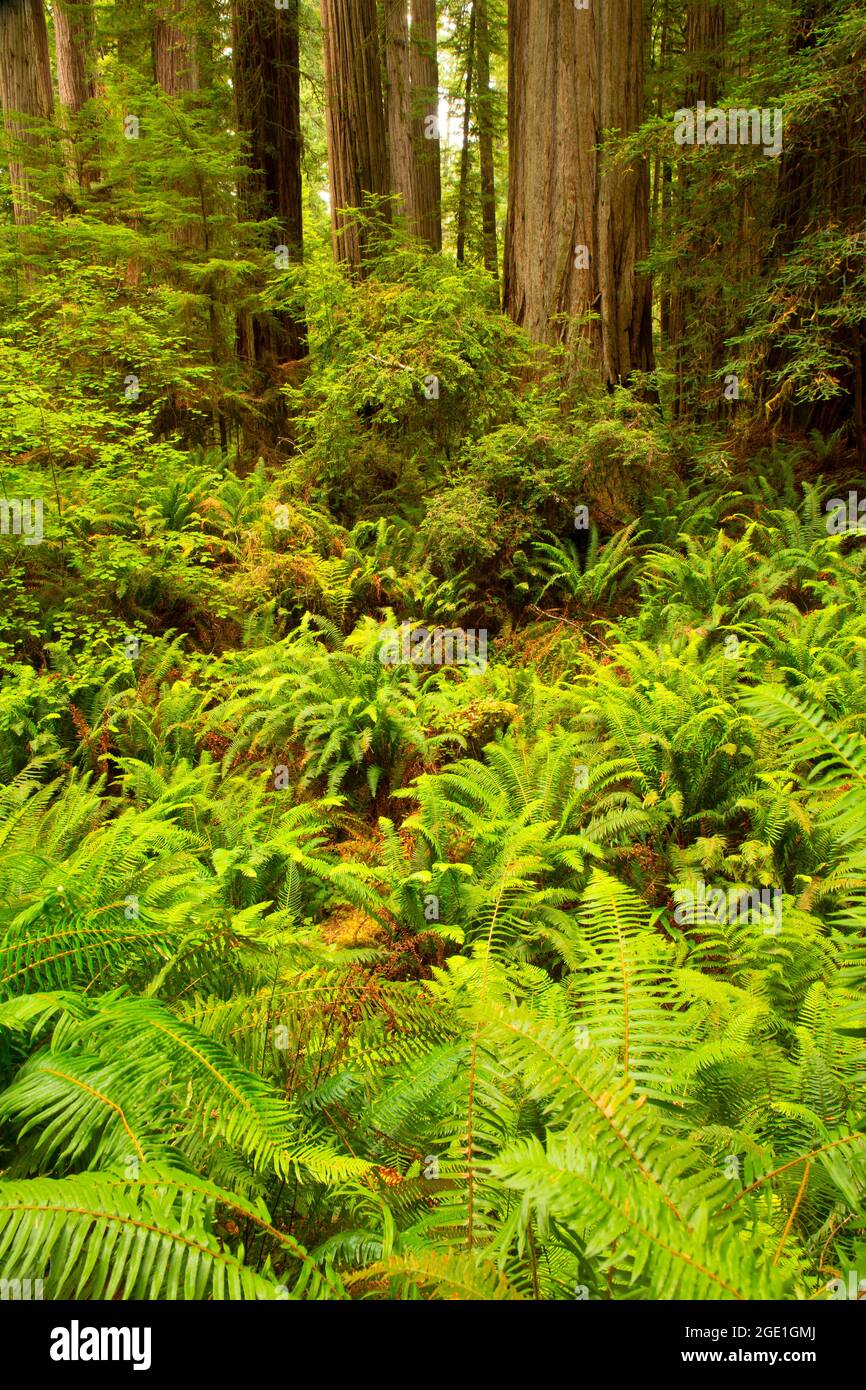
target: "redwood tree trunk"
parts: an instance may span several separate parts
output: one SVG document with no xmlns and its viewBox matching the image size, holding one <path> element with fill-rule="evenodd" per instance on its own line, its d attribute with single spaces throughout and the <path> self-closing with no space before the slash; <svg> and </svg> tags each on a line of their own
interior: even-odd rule
<svg viewBox="0 0 866 1390">
<path fill-rule="evenodd" d="M 16 115 L 50 120 L 54 111 L 47 29 L 42 0 L 4 0 L 0 7 L 0 104 L 3 109 L 15 223 L 19 225 L 31 224 L 39 215 L 39 206 L 28 170 L 28 149 L 36 149 L 39 136 L 25 128 L 27 123 L 16 120 Z"/>
<path fill-rule="evenodd" d="M 407 9 L 407 0 L 385 0 L 384 9 L 385 56 L 387 83 L 386 98 L 390 179 L 391 189 L 402 198 L 402 210 L 412 231 L 417 232 L 417 190 L 416 149 L 413 137 L 410 51 Z"/>
<path fill-rule="evenodd" d="M 641 0 L 610 0 L 582 11 L 554 0 L 511 0 L 509 11 L 509 144 L 511 163 L 504 275 L 504 308 L 539 341 L 565 343 L 576 352 L 581 343 L 607 386 L 628 381 L 633 371 L 652 368 L 651 284 L 634 269 L 648 248 L 648 171 L 642 160 L 615 166 L 596 154 L 605 127 L 627 134 L 637 129 L 642 113 L 643 41 Z M 569 316 L 592 314 L 599 319 L 576 328 Z"/>
<path fill-rule="evenodd" d="M 490 88 L 490 43 L 487 0 L 476 0 L 477 94 L 482 227 L 483 253 L 484 266 L 498 278 L 498 254 L 497 247 L 492 98 Z"/>
<path fill-rule="evenodd" d="M 663 157 L 658 151 L 654 159 L 654 172 L 652 198 L 651 225 L 657 226 L 663 240 L 667 238 L 670 219 L 672 180 L 672 167 L 669 159 Z M 670 6 L 663 0 L 661 8 L 658 62 L 655 77 L 657 93 L 655 114 L 660 120 L 663 116 L 665 100 L 667 65 L 669 54 Z M 661 339 L 666 346 L 670 342 L 671 290 L 669 283 L 662 279 L 659 291 L 659 311 Z"/>
<path fill-rule="evenodd" d="M 272 245 L 286 245 L 290 262 L 303 261 L 303 238 L 300 106 L 299 32 L 299 0 L 292 0 L 287 9 L 276 10 L 272 0 L 234 0 L 232 15 L 233 78 L 238 128 L 247 136 L 249 172 L 238 191 L 244 219 L 252 222 L 277 221 L 277 231 L 269 236 Z M 240 314 L 238 326 L 239 353 L 249 361 L 260 363 L 302 358 L 307 352 L 306 325 L 302 315 L 282 312 L 268 316 Z"/>
<path fill-rule="evenodd" d="M 607 385 L 628 381 L 634 370 L 648 371 L 653 368 L 652 321 L 652 293 L 650 277 L 636 273 L 636 267 L 649 253 L 649 168 L 646 160 L 633 160 L 625 168 L 615 167 L 604 158 L 599 179 L 598 239 L 599 249 L 597 266 L 602 320 L 603 372 Z M 614 129 L 625 135 L 639 128 L 643 117 L 643 21 L 641 0 L 607 0 L 595 9 L 598 23 L 598 81 L 600 96 L 599 140 L 604 129 Z M 585 79 L 590 82 L 593 70 L 590 66 Z"/>
<path fill-rule="evenodd" d="M 416 149 L 417 207 L 417 224 L 419 234 L 435 252 L 442 249 L 441 208 L 440 140 L 438 134 L 438 68 L 436 0 L 411 0 L 411 77 L 413 100 L 413 132 Z"/>
<path fill-rule="evenodd" d="M 54 0 L 53 13 L 57 55 L 57 72 L 60 100 L 63 106 L 74 114 L 79 113 L 85 103 L 96 96 L 94 37 L 94 18 L 91 0 Z"/>
<path fill-rule="evenodd" d="M 681 262 L 686 269 L 671 292 L 668 324 L 671 343 L 674 349 L 676 370 L 674 404 L 675 413 L 682 416 L 689 407 L 697 413 L 693 377 L 705 383 L 704 390 L 713 380 L 713 372 L 720 355 L 721 345 L 718 340 L 708 352 L 697 355 L 690 352 L 686 341 L 691 325 L 702 317 L 694 288 L 686 282 L 686 277 L 694 277 L 700 286 L 702 262 L 710 252 L 713 235 L 695 224 L 691 208 L 693 198 L 685 161 L 681 157 L 677 172 L 678 215 L 682 226 L 692 226 L 689 242 L 681 254 Z M 699 100 L 713 107 L 721 97 L 726 33 L 725 7 L 716 0 L 700 0 L 687 8 L 685 28 L 685 86 L 683 96 L 683 107 L 693 108 Z M 716 339 L 725 337 L 723 326 Z"/>
<path fill-rule="evenodd" d="M 88 188 L 95 177 L 91 154 L 80 142 L 82 134 L 77 128 L 75 120 L 87 102 L 96 98 L 93 0 L 54 0 L 53 13 L 56 44 L 57 72 L 60 101 L 67 118 L 67 133 L 70 144 L 67 160 L 67 166 L 74 181 L 79 187 Z"/>
<path fill-rule="evenodd" d="M 772 222 L 774 231 L 772 253 L 776 258 L 790 252 L 817 212 L 829 204 L 835 214 L 846 212 L 851 187 L 840 169 L 850 165 L 850 152 L 840 130 L 831 125 L 803 131 L 794 127 L 793 138 L 788 137 L 779 160 L 779 171 Z M 792 16 L 789 50 L 793 58 L 815 47 L 818 27 L 827 15 L 827 0 L 796 0 Z"/>
<path fill-rule="evenodd" d="M 178 24 L 185 8 L 184 0 L 164 0 L 158 7 L 153 37 L 153 60 L 155 81 L 169 96 L 176 96 L 198 89 L 198 69 L 195 38 L 189 31 Z"/>
<path fill-rule="evenodd" d="M 178 98 L 197 91 L 199 87 L 199 75 L 196 36 L 188 21 L 183 23 L 187 0 L 163 0 L 157 8 L 152 40 L 153 65 L 155 80 L 169 97 Z M 195 202 L 200 221 L 189 221 L 171 232 L 172 241 L 179 246 L 206 246 L 208 238 L 207 225 L 208 211 L 201 185 L 183 179 L 175 185 L 180 199 L 190 205 Z"/>
<path fill-rule="evenodd" d="M 456 236 L 456 258 L 458 263 L 464 263 L 465 243 L 468 215 L 468 187 L 471 114 L 475 49 L 476 1 L 472 0 L 470 11 L 466 55 L 465 82 L 461 152 L 459 172 Z"/>
<path fill-rule="evenodd" d="M 335 256 L 357 274 L 363 273 L 363 262 L 370 245 L 372 228 L 347 215 L 347 209 L 362 209 L 372 223 L 391 220 L 387 204 L 377 202 L 389 194 L 386 128 L 381 85 L 376 0 L 322 0 L 327 138 L 333 249 Z"/>
<path fill-rule="evenodd" d="M 861 235 L 866 213 L 866 161 L 863 156 L 866 108 L 862 85 L 855 78 L 817 120 L 802 124 L 792 122 L 785 127 L 785 145 L 779 160 L 778 182 L 772 220 L 773 238 L 764 266 L 769 271 L 816 240 L 826 228 L 836 235 L 844 228 L 854 244 Z M 836 325 L 835 331 L 847 350 L 848 364 L 836 372 L 842 392 L 825 401 L 817 400 L 796 404 L 777 399 L 772 413 L 781 411 L 787 427 L 829 433 L 846 424 L 851 426 L 861 471 L 866 457 L 866 434 L 864 430 L 864 378 L 866 374 L 866 319 Z M 821 26 L 831 9 L 826 0 L 794 0 L 788 50 L 795 57 L 819 45 Z M 797 312 L 816 314 L 837 297 L 838 287 L 819 282 L 810 292 L 811 307 Z M 783 370 L 791 355 L 791 349 L 775 343 L 767 355 L 764 371 L 768 373 Z M 844 283 L 863 277 L 856 258 L 844 259 L 837 269 Z M 786 327 L 795 328 L 797 319 L 791 318 Z"/>
</svg>

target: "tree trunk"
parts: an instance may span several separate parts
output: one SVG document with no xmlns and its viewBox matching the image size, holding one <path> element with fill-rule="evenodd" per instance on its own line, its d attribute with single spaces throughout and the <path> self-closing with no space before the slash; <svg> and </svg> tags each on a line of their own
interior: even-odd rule
<svg viewBox="0 0 866 1390">
<path fill-rule="evenodd" d="M 158 6 L 153 36 L 153 61 L 155 82 L 171 97 L 198 90 L 198 69 L 195 38 L 188 29 L 180 27 L 177 22 L 183 14 L 185 6 L 184 0 L 165 0 Z"/>
<path fill-rule="evenodd" d="M 286 247 L 290 263 L 303 261 L 299 40 L 299 3 L 295 0 L 286 9 L 276 10 L 272 0 L 234 0 L 232 17 L 233 78 L 237 125 L 247 138 L 249 172 L 238 191 L 243 220 L 259 223 L 275 219 L 279 227 L 270 236 L 271 245 Z M 280 312 L 267 316 L 241 313 L 238 324 L 238 346 L 240 355 L 250 362 L 263 363 L 299 359 L 307 354 L 307 333 L 303 316 Z"/>
<path fill-rule="evenodd" d="M 711 107 L 719 99 L 724 76 L 724 51 L 726 35 L 726 14 L 724 5 L 715 0 L 700 0 L 700 3 L 688 5 L 686 17 L 686 80 L 684 105 L 691 107 L 701 100 Z"/>
<path fill-rule="evenodd" d="M 417 232 L 417 189 L 416 148 L 413 136 L 410 52 L 407 9 L 407 0 L 385 0 L 384 10 L 385 60 L 387 81 L 386 104 L 387 111 L 390 187 L 402 200 L 402 210 L 411 231 Z"/>
<path fill-rule="evenodd" d="M 604 380 L 609 385 L 628 381 L 633 370 L 651 371 L 653 365 L 651 281 L 648 276 L 636 274 L 635 265 L 647 257 L 649 250 L 649 170 L 646 161 L 635 160 L 625 167 L 616 167 L 603 158 L 599 181 L 598 230 L 598 278 L 602 319 Z M 639 128 L 643 117 L 643 28 L 641 0 L 605 0 L 599 11 L 598 81 L 600 93 L 599 140 L 604 129 L 614 129 L 625 135 Z"/>
<path fill-rule="evenodd" d="M 437 252 L 442 247 L 441 206 L 440 143 L 438 131 L 438 66 L 436 0 L 411 0 L 411 51 L 410 60 L 413 103 L 413 134 L 416 150 L 416 173 L 417 223 L 419 235 Z"/>
<path fill-rule="evenodd" d="M 16 117 L 51 119 L 53 111 L 53 98 L 47 28 L 42 0 L 5 0 L 0 6 L 0 103 L 3 111 L 12 194 L 14 219 L 17 225 L 27 225 L 36 220 L 41 206 L 34 192 L 28 168 L 30 162 L 29 153 L 39 145 L 38 134 L 26 129 L 27 121 L 18 121 Z"/>
<path fill-rule="evenodd" d="M 711 391 L 714 371 L 720 357 L 721 343 L 725 335 L 724 325 L 717 320 L 716 344 L 706 353 L 692 353 L 686 340 L 692 323 L 696 321 L 709 327 L 700 310 L 695 290 L 687 281 L 692 276 L 700 283 L 701 267 L 710 250 L 712 236 L 695 224 L 691 208 L 693 198 L 685 162 L 681 157 L 677 170 L 678 217 L 681 226 L 692 228 L 681 256 L 687 282 L 679 278 L 671 292 L 668 322 L 669 333 L 675 356 L 674 414 L 680 416 L 690 409 L 700 414 L 700 404 L 696 398 L 696 381 L 703 382 L 706 394 Z M 723 84 L 726 17 L 724 6 L 716 0 L 700 0 L 687 8 L 685 28 L 685 83 L 683 95 L 683 106 L 693 109 L 700 100 L 711 108 L 719 100 Z M 712 184 L 712 174 L 707 174 L 707 188 Z M 718 402 L 713 398 L 714 412 Z"/>
<path fill-rule="evenodd" d="M 841 92 L 819 120 L 786 126 L 772 220 L 773 238 L 764 268 L 769 273 L 811 241 L 815 244 L 826 229 L 837 235 L 845 228 L 853 242 L 861 236 L 866 214 L 866 161 L 863 156 L 866 108 L 862 87 L 853 81 L 848 91 Z M 833 330 L 845 346 L 848 363 L 836 372 L 843 392 L 828 399 L 794 404 L 782 391 L 765 406 L 770 415 L 782 416 L 789 428 L 830 433 L 844 425 L 851 427 L 861 470 L 865 454 L 863 383 L 866 372 L 866 319 L 852 322 L 837 322 Z M 826 0 L 795 0 L 788 49 L 794 59 L 820 43 L 820 27 L 832 10 Z M 822 282 L 810 289 L 807 307 L 798 311 L 798 316 L 817 316 L 839 296 L 839 286 Z M 765 373 L 783 370 L 792 353 L 790 348 L 774 344 L 766 356 Z M 863 276 L 856 257 L 843 259 L 837 268 L 844 286 Z M 789 330 L 797 325 L 793 317 L 786 323 Z"/>
<path fill-rule="evenodd" d="M 584 10 L 552 0 L 511 0 L 509 15 L 509 142 L 511 165 L 504 273 L 504 308 L 540 342 L 564 342 L 575 360 L 581 347 L 607 387 L 627 382 L 635 370 L 650 370 L 653 364 L 650 281 L 634 269 L 648 249 L 648 170 L 641 160 L 618 166 L 596 154 L 605 127 L 627 134 L 638 128 L 642 114 L 643 36 L 640 0 L 611 0 Z"/>
<path fill-rule="evenodd" d="M 653 197 L 651 217 L 651 224 L 659 229 L 662 240 L 666 239 L 668 231 L 671 187 L 671 162 L 657 153 L 654 160 Z M 658 66 L 654 77 L 657 91 L 656 116 L 662 119 L 665 101 L 670 18 L 668 4 L 663 2 L 661 12 Z M 661 277 L 659 289 L 659 309 L 661 340 L 666 346 L 670 340 L 670 287 L 665 279 Z"/>
<path fill-rule="evenodd" d="M 94 35 L 94 18 L 91 0 L 53 0 L 53 15 L 56 41 L 58 86 L 61 104 L 73 114 L 78 114 L 87 101 L 96 97 Z"/>
<path fill-rule="evenodd" d="M 774 230 L 772 254 L 777 257 L 790 252 L 818 209 L 827 203 L 827 194 L 838 182 L 837 160 L 834 156 L 834 147 L 839 133 L 835 130 L 810 131 L 806 132 L 795 131 L 793 141 L 789 136 L 779 159 L 779 173 L 772 221 Z M 794 59 L 815 46 L 817 39 L 817 27 L 827 16 L 827 0 L 795 0 L 789 43 L 790 54 Z M 841 211 L 838 198 L 832 198 L 833 212 Z"/>
<path fill-rule="evenodd" d="M 490 87 L 490 42 L 487 0 L 476 0 L 477 90 L 480 177 L 481 189 L 482 237 L 484 265 L 494 277 L 498 278 L 498 252 L 497 247 L 492 98 Z"/>
<path fill-rule="evenodd" d="M 53 11 L 56 44 L 57 72 L 60 101 L 65 113 L 69 147 L 66 163 L 72 180 L 78 187 L 89 188 L 95 176 L 91 152 L 80 143 L 85 132 L 79 131 L 76 120 L 87 102 L 95 99 L 97 93 L 92 0 L 54 0 Z"/>
<path fill-rule="evenodd" d="M 354 274 L 363 274 L 365 257 L 375 237 L 375 224 L 390 221 L 388 205 L 379 201 L 389 195 L 386 129 L 381 85 L 376 0 L 322 0 L 327 136 L 332 235 L 335 258 L 345 263 Z M 365 215 L 361 223 L 347 212 L 357 208 Z"/>
<path fill-rule="evenodd" d="M 462 138 L 459 177 L 456 240 L 456 258 L 458 263 L 463 263 L 468 212 L 469 138 L 470 134 L 475 42 L 476 10 L 475 0 L 472 0 L 470 12 L 466 56 L 465 83 Z"/>
<path fill-rule="evenodd" d="M 188 0 L 161 0 L 157 7 L 152 37 L 152 55 L 155 80 L 169 98 L 182 99 L 199 90 L 198 44 L 195 23 L 189 11 Z M 184 284 L 188 279 L 184 263 L 186 257 L 195 260 L 200 252 L 208 253 L 210 249 L 210 208 L 206 185 L 201 172 L 178 179 L 174 185 L 174 205 L 191 214 L 169 232 L 171 242 L 186 253 L 175 261 L 171 276 L 175 283 Z M 206 309 L 211 345 L 211 360 L 215 368 L 224 356 L 216 301 L 212 289 L 205 289 Z M 165 409 L 172 428 L 184 432 L 187 409 L 180 405 L 175 391 L 170 391 Z M 213 443 L 225 445 L 226 428 L 217 399 L 212 396 Z"/>
<path fill-rule="evenodd" d="M 170 98 L 179 98 L 199 90 L 199 76 L 196 35 L 188 20 L 184 23 L 187 0 L 162 0 L 157 9 L 152 39 L 153 68 L 156 82 Z M 197 182 L 182 180 L 175 185 L 180 206 L 195 206 L 200 221 L 189 220 L 171 232 L 171 239 L 177 246 L 202 247 L 208 239 L 207 223 L 208 213 L 201 178 Z"/>
</svg>

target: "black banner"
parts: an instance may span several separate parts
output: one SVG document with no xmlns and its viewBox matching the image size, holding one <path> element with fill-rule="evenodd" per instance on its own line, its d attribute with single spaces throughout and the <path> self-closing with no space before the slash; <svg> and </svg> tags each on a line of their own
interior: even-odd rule
<svg viewBox="0 0 866 1390">
<path fill-rule="evenodd" d="M 164 1376 L 186 1371 L 220 1376 L 259 1374 L 266 1365 L 292 1371 L 302 1335 L 312 1357 L 322 1356 L 330 1376 L 344 1363 L 348 1374 L 358 1374 L 360 1347 L 376 1345 L 378 1361 L 393 1346 L 409 1373 L 424 1339 L 437 1334 L 424 1356 L 424 1366 L 435 1367 L 436 1348 L 451 1359 L 458 1347 L 489 1374 L 501 1354 L 504 1374 L 515 1379 L 514 1354 L 532 1354 L 521 1334 L 530 1330 L 539 1337 L 537 1356 L 562 1355 L 577 1368 L 605 1362 L 612 1373 L 635 1371 L 663 1378 L 680 1371 L 699 1379 L 708 1368 L 758 1370 L 774 1380 L 804 1370 L 824 1379 L 845 1369 L 863 1348 L 862 1317 L 841 1298 L 801 1303 L 654 1303 L 581 1301 L 570 1304 L 493 1305 L 416 1302 L 390 1308 L 384 1303 L 146 1303 L 0 1302 L 0 1319 L 5 1347 L 23 1351 L 24 1362 L 51 1384 L 124 1377 Z M 413 1346 L 403 1351 L 400 1342 L 411 1338 Z"/>
</svg>

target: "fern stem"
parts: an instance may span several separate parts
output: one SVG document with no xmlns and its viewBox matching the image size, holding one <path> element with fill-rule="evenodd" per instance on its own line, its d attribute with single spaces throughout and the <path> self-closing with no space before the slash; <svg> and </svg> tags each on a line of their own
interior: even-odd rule
<svg viewBox="0 0 866 1390">
<path fill-rule="evenodd" d="M 852 1134 L 817 1148 L 804 1155 L 800 1155 L 757 1179 L 748 1187 L 743 1189 L 733 1198 L 720 1209 L 720 1213 L 730 1209 L 745 1196 L 764 1183 L 802 1162 L 810 1163 L 812 1159 L 821 1154 L 829 1151 L 844 1144 L 863 1139 L 863 1134 Z"/>
<path fill-rule="evenodd" d="M 807 1161 L 805 1165 L 804 1172 L 797 1194 L 773 1259 L 773 1266 L 777 1264 L 781 1255 L 784 1245 L 792 1226 L 805 1192 L 811 1170 L 811 1164 Z"/>
</svg>

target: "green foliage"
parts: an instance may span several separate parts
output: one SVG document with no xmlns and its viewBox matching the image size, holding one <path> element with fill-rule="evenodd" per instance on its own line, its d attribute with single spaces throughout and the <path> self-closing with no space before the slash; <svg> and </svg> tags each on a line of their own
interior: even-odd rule
<svg viewBox="0 0 866 1390">
<path fill-rule="evenodd" d="M 157 592 L 138 591 L 136 648 L 117 591 L 55 586 L 68 569 L 48 538 L 33 627 L 8 665 L 0 709 L 5 785 L 0 802 L 0 1263 L 86 1297 L 534 1298 L 813 1297 L 857 1259 L 866 1179 L 859 1095 L 866 973 L 859 937 L 866 922 L 862 562 L 855 542 L 827 535 L 819 486 L 805 487 L 800 505 L 767 507 L 760 475 L 733 498 L 726 480 L 664 490 L 610 542 L 591 531 L 586 556 L 545 540 L 540 516 L 524 574 L 537 570 L 546 621 L 520 632 L 501 606 L 486 671 L 381 660 L 386 630 L 486 613 L 488 586 L 439 553 L 440 579 L 426 567 L 424 532 L 382 519 L 345 531 L 323 509 L 306 511 L 261 465 L 245 479 L 202 455 L 163 478 L 143 474 L 122 534 L 175 554 L 182 580 L 202 566 L 249 584 L 261 565 L 291 560 L 296 578 L 281 637 L 267 599 L 241 646 L 209 654 L 195 629 L 161 635 Z M 748 914 L 692 921 L 676 906 L 701 883 L 732 901 L 754 889 L 779 894 L 778 930 Z M 100 471 L 102 514 L 118 514 L 128 483 Z M 95 534 L 85 508 L 66 529 L 65 561 Z M 551 665 L 548 639 L 566 624 L 582 638 L 561 641 Z"/>
<path fill-rule="evenodd" d="M 51 1299 L 812 1299 L 858 1264 L 866 1245 L 862 1038 L 866 1032 L 866 562 L 860 534 L 828 534 L 826 502 L 862 485 L 835 416 L 768 440 L 764 419 L 720 417 L 719 374 L 733 366 L 771 419 L 846 397 L 863 313 L 857 208 L 816 205 L 779 254 L 764 258 L 737 230 L 774 225 L 775 172 L 754 150 L 673 150 L 667 118 L 654 116 L 631 144 L 653 158 L 663 216 L 650 255 L 663 314 L 685 312 L 682 341 L 662 335 L 659 373 L 608 393 L 568 376 L 564 353 L 535 345 L 500 312 L 496 281 L 480 265 L 479 186 L 470 171 L 467 264 L 451 259 L 457 169 L 444 151 L 446 251 L 435 255 L 398 229 L 382 234 L 357 280 L 333 267 L 327 248 L 318 16 L 301 5 L 306 258 L 285 272 L 274 263 L 276 220 L 239 221 L 238 190 L 249 176 L 232 114 L 225 45 L 207 43 L 202 86 L 172 99 L 153 85 L 143 22 L 129 13 L 127 62 L 108 40 L 100 50 L 100 99 L 80 115 L 77 145 L 94 176 L 74 187 L 54 125 L 31 148 L 40 216 L 25 228 L 0 215 L 0 468 L 3 499 L 40 498 L 45 532 L 37 545 L 6 530 L 0 548 L 0 1275 L 42 1279 Z M 739 15 L 725 92 L 748 105 L 775 102 L 780 73 L 789 77 L 791 134 L 817 125 L 826 149 L 863 46 L 848 0 L 833 0 L 816 42 L 797 58 L 778 25 L 759 67 L 767 13 Z M 393 632 L 463 625 L 486 636 L 487 666 L 385 657 Z M 310 356 L 293 362 L 239 360 L 238 327 L 251 315 L 263 325 L 303 304 Z M 464 80 L 468 7 L 446 0 L 443 87 L 457 96 Z M 503 127 L 505 6 L 491 0 L 494 130 Z M 677 18 L 658 83 L 665 101 L 687 77 Z M 761 891 L 773 899 L 771 920 L 738 905 Z M 682 907 L 711 893 L 726 907 L 697 917 Z M 145 139 L 126 140 L 119 112 L 137 111 Z M 852 116 L 851 167 L 863 145 Z"/>
</svg>

